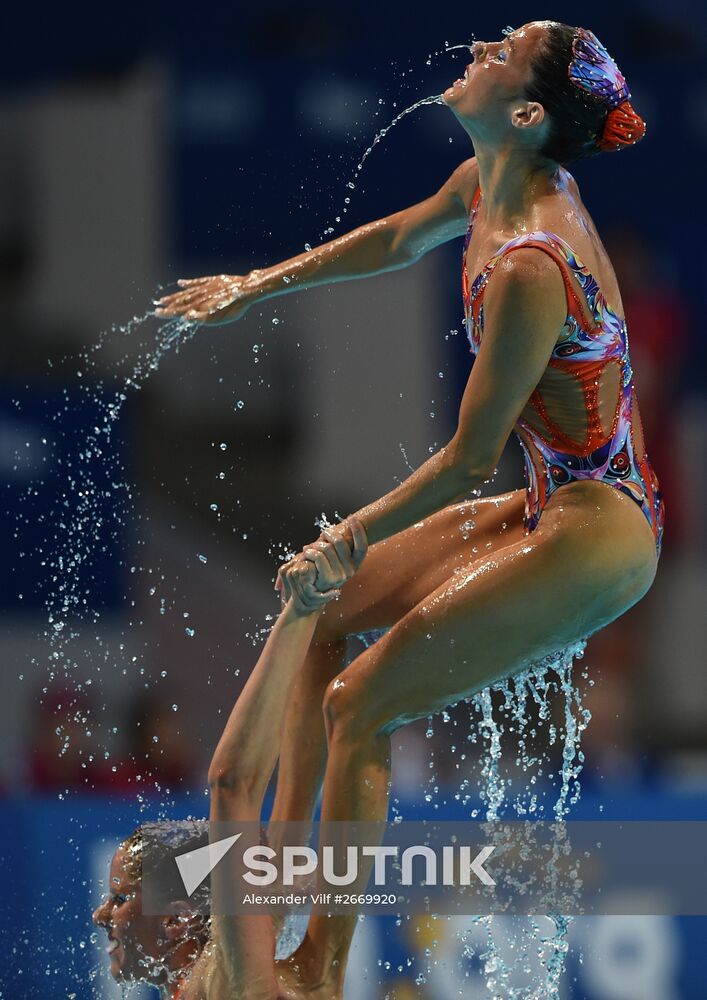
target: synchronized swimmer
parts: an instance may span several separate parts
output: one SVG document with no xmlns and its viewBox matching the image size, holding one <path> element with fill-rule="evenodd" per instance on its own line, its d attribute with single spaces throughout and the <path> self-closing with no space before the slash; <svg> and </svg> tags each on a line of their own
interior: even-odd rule
<svg viewBox="0 0 707 1000">
<path fill-rule="evenodd" d="M 324 532 L 277 573 L 284 607 L 216 750 L 210 774 L 212 818 L 259 819 L 262 796 L 279 754 L 278 784 L 271 821 L 310 819 L 323 778 L 322 821 L 387 819 L 391 733 L 407 722 L 429 715 L 599 630 L 640 600 L 653 584 L 665 517 L 659 487 L 645 450 L 619 287 L 614 271 L 568 166 L 581 158 L 631 145 L 643 137 L 646 127 L 631 105 L 628 87 L 612 58 L 591 31 L 542 20 L 506 34 L 502 41 L 472 45 L 473 61 L 442 98 L 473 142 L 475 156 L 463 162 L 434 196 L 280 264 L 242 276 L 225 275 L 180 281 L 181 290 L 161 299 L 156 313 L 213 325 L 239 319 L 256 301 L 320 284 L 406 267 L 443 242 L 465 235 L 462 281 L 467 330 L 474 360 L 453 438 L 397 488 Z M 94 916 L 117 943 L 110 957 L 115 977 L 152 978 L 172 1000 L 339 998 L 356 917 L 312 913 L 304 940 L 290 960 L 274 961 L 274 927 L 269 916 L 212 918 L 211 926 L 140 915 L 140 832 L 120 846 L 112 863 L 111 894 Z M 484 499 L 463 499 L 490 478 L 512 430 L 522 444 L 527 488 Z M 346 635 L 377 628 L 388 632 L 343 669 Z M 471 517 L 476 524 L 474 557 L 460 528 Z"/>
</svg>

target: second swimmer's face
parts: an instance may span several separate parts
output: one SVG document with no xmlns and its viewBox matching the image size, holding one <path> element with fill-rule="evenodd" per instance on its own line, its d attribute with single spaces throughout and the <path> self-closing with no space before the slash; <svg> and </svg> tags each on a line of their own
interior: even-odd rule
<svg viewBox="0 0 707 1000">
<path fill-rule="evenodd" d="M 537 20 L 507 34 L 502 40 L 494 42 L 475 42 L 472 47 L 472 62 L 467 66 L 464 77 L 458 80 L 443 93 L 443 100 L 460 120 L 483 122 L 509 116 L 513 102 L 525 101 L 526 87 L 532 78 L 531 61 L 542 45 L 551 22 Z"/>
<path fill-rule="evenodd" d="M 120 846 L 114 855 L 110 866 L 108 895 L 92 915 L 93 922 L 106 930 L 108 937 L 108 952 L 110 959 L 110 972 L 114 979 L 125 982 L 147 980 L 154 983 L 160 982 L 167 978 L 166 960 L 173 951 L 180 935 L 174 931 L 173 921 L 159 916 L 147 916 L 142 913 L 142 897 L 140 885 L 132 880 L 124 847 Z"/>
</svg>

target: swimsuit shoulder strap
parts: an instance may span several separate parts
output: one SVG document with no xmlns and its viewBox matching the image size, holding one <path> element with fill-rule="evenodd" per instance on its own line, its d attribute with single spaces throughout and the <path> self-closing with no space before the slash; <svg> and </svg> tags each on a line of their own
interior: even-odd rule
<svg viewBox="0 0 707 1000">
<path fill-rule="evenodd" d="M 481 188 L 477 186 L 472 199 L 467 230 L 464 242 L 464 253 L 466 253 L 471 237 L 481 193 Z"/>
<path fill-rule="evenodd" d="M 587 270 L 568 244 L 552 233 L 542 230 L 537 230 L 512 239 L 502 246 L 486 266 L 482 274 L 488 276 L 503 257 L 514 250 L 529 247 L 538 249 L 549 255 L 557 264 L 561 273 L 566 292 L 568 312 L 582 325 L 596 326 L 594 303 L 589 298 L 587 284 L 582 280 L 584 275 L 595 287 L 596 284 Z M 578 293 L 577 278 L 586 294 L 581 297 Z"/>
</svg>

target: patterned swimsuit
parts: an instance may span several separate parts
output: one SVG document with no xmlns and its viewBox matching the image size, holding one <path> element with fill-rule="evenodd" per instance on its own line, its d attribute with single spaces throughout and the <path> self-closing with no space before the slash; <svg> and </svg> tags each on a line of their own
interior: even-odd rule
<svg viewBox="0 0 707 1000">
<path fill-rule="evenodd" d="M 524 523 L 526 534 L 535 528 L 551 495 L 563 484 L 589 478 L 613 486 L 638 503 L 652 530 L 659 555 L 664 523 L 664 507 L 657 478 L 646 455 L 629 354 L 626 322 L 608 305 L 594 278 L 565 241 L 548 231 L 535 231 L 506 242 L 469 285 L 465 259 L 481 195 L 479 188 L 474 195 L 464 247 L 462 278 L 466 328 L 473 356 L 479 352 L 483 331 L 483 301 L 488 278 L 502 257 L 520 247 L 535 247 L 549 254 L 558 263 L 567 292 L 568 311 L 561 339 L 556 343 L 545 371 L 514 427 L 523 449 L 526 490 Z"/>
</svg>

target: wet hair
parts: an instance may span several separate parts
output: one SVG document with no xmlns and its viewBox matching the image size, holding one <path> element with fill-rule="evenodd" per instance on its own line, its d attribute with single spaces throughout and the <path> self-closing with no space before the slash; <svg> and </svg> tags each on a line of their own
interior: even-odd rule
<svg viewBox="0 0 707 1000">
<path fill-rule="evenodd" d="M 144 875 L 167 880 L 174 877 L 174 850 L 184 853 L 206 846 L 209 842 L 209 820 L 192 820 L 180 821 L 157 821 L 144 824 L 133 831 L 121 844 L 124 850 L 124 868 L 133 885 L 141 886 Z M 275 959 L 283 959 L 292 954 L 301 942 L 304 930 L 301 924 L 301 915 L 293 914 L 286 918 L 281 929 L 276 936 Z M 199 913 L 204 917 L 203 930 L 198 933 L 204 945 L 212 938 L 210 875 L 203 882 L 190 897 L 190 908 L 193 913 Z M 267 833 L 261 827 L 261 835 L 267 845 Z"/>
<path fill-rule="evenodd" d="M 643 128 L 637 127 L 635 137 L 609 146 L 602 138 L 612 108 L 605 98 L 576 85 L 570 78 L 569 70 L 574 58 L 574 47 L 581 30 L 563 23 L 549 22 L 545 37 L 530 62 L 531 78 L 525 89 L 527 98 L 542 104 L 550 118 L 550 128 L 545 142 L 540 151 L 542 155 L 564 166 L 602 151 L 631 144 L 641 138 L 646 127 L 636 115 L 636 120 Z"/>
<path fill-rule="evenodd" d="M 174 850 L 178 848 L 181 854 L 207 846 L 209 841 L 207 820 L 180 820 L 176 821 L 157 821 L 144 824 L 133 831 L 122 843 L 124 851 L 124 867 L 131 881 L 140 886 L 145 876 L 164 883 L 174 879 Z M 208 876 L 190 898 L 190 908 L 195 913 L 208 914 L 210 907 L 210 881 Z"/>
</svg>

